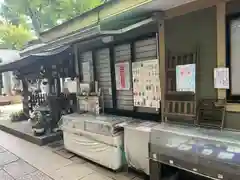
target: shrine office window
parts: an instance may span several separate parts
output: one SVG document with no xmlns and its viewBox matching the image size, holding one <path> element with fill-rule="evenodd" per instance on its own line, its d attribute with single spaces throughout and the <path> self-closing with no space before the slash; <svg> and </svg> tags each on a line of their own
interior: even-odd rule
<svg viewBox="0 0 240 180">
<path fill-rule="evenodd" d="M 227 100 L 230 102 L 240 103 L 240 14 L 236 15 L 238 16 L 232 16 L 228 18 L 227 23 L 227 59 L 226 63 L 230 70 L 230 88 L 227 92 Z"/>
</svg>

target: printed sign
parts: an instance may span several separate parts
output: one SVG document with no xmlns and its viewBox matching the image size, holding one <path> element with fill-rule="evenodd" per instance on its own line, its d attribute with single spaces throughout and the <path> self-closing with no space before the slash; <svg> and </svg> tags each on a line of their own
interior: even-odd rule
<svg viewBox="0 0 240 180">
<path fill-rule="evenodd" d="M 224 159 L 228 160 L 229 158 L 229 160 L 233 158 L 234 156 L 234 154 L 232 153 L 224 152 L 220 152 L 218 156 L 219 159 Z"/>
<path fill-rule="evenodd" d="M 217 89 L 229 89 L 229 68 L 214 68 L 214 87 Z"/>
<path fill-rule="evenodd" d="M 127 62 L 123 63 L 119 63 L 115 64 L 115 68 L 116 82 L 117 90 L 130 90 L 130 70 L 129 63 Z"/>
<path fill-rule="evenodd" d="M 180 92 L 195 92 L 195 88 L 196 70 L 196 65 L 194 64 L 189 64 L 185 65 L 180 65 L 176 66 L 176 86 L 177 84 L 176 90 Z"/>
<path fill-rule="evenodd" d="M 132 65 L 132 74 L 133 88 L 134 102 L 134 106 L 139 107 L 143 107 L 154 108 L 158 111 L 160 107 L 161 93 L 160 83 L 159 70 L 159 62 L 158 58 L 153 60 L 147 60 L 139 62 L 133 62 Z"/>
</svg>

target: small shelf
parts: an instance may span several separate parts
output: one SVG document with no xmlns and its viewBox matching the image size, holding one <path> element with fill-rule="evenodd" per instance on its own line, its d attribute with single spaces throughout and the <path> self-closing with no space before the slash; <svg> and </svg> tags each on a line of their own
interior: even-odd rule
<svg viewBox="0 0 240 180">
<path fill-rule="evenodd" d="M 167 116 L 179 116 L 190 117 L 194 117 L 197 115 L 193 114 L 188 114 L 174 113 L 166 113 L 165 111 L 164 115 Z"/>
<path fill-rule="evenodd" d="M 173 72 L 177 70 L 174 68 L 169 68 L 168 67 L 167 72 Z"/>
<path fill-rule="evenodd" d="M 189 92 L 191 91 L 187 92 L 183 92 L 173 91 L 167 91 L 167 93 L 165 94 L 170 95 L 195 95 L 195 93 L 193 92 Z"/>
</svg>

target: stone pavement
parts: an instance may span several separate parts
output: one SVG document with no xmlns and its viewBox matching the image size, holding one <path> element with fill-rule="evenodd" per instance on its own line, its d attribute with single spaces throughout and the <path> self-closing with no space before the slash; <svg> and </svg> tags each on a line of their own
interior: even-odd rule
<svg viewBox="0 0 240 180">
<path fill-rule="evenodd" d="M 133 174 L 130 174 L 125 172 L 115 173 L 99 166 L 86 161 L 80 158 L 75 156 L 72 158 L 68 159 L 55 153 L 48 147 L 41 147 L 36 145 L 13 136 L 4 132 L 0 131 L 0 144 L 1 148 L 0 159 L 0 180 L 14 180 L 12 179 L 21 180 L 47 180 L 51 179 L 58 180 L 120 180 L 142 180 L 142 179 Z"/>
<path fill-rule="evenodd" d="M 36 145 L 13 136 L 4 132 L 0 131 L 0 144 L 1 148 L 0 153 L 0 180 L 14 180 L 12 179 L 21 180 L 49 180 L 49 177 L 55 180 L 121 180 L 142 180 L 135 175 L 124 172 L 120 173 L 115 173 L 96 165 L 86 161 L 80 158 L 75 156 L 68 159 L 54 152 L 48 147 L 41 147 Z"/>
<path fill-rule="evenodd" d="M 58 180 L 142 180 L 142 179 L 133 174 L 125 173 L 127 172 L 115 173 L 113 172 L 84 160 L 74 155 L 66 153 L 57 147 L 52 146 L 52 147 L 47 146 L 41 147 L 16 137 L 6 133 L 0 130 L 0 180 L 47 180 L 51 179 Z M 12 105 L 8 106 L 0 107 L 0 120 L 6 120 L 11 112 L 17 111 L 21 109 L 22 105 Z"/>
<path fill-rule="evenodd" d="M 26 162 L 10 152 L 0 146 L 0 180 L 51 180 L 51 178 Z"/>
</svg>

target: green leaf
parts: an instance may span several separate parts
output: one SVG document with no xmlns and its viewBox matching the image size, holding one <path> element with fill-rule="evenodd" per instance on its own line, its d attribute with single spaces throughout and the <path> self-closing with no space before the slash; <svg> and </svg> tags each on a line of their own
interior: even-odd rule
<svg viewBox="0 0 240 180">
<path fill-rule="evenodd" d="M 18 25 L 18 26 L 8 23 L 2 23 L 0 26 L 0 46 L 5 48 L 14 49 L 21 49 L 27 42 L 33 38 L 33 36 L 31 32 L 23 26 L 22 25 Z"/>
<path fill-rule="evenodd" d="M 22 17 L 29 17 L 32 22 L 29 28 L 33 27 L 37 34 L 44 30 L 49 29 L 57 25 L 59 20 L 67 20 L 75 17 L 76 16 L 85 12 L 102 4 L 104 2 L 101 0 L 4 0 L 4 5 L 2 6 L 0 15 L 10 22 L 15 25 L 24 24 L 28 24 L 26 18 L 25 19 Z"/>
</svg>

